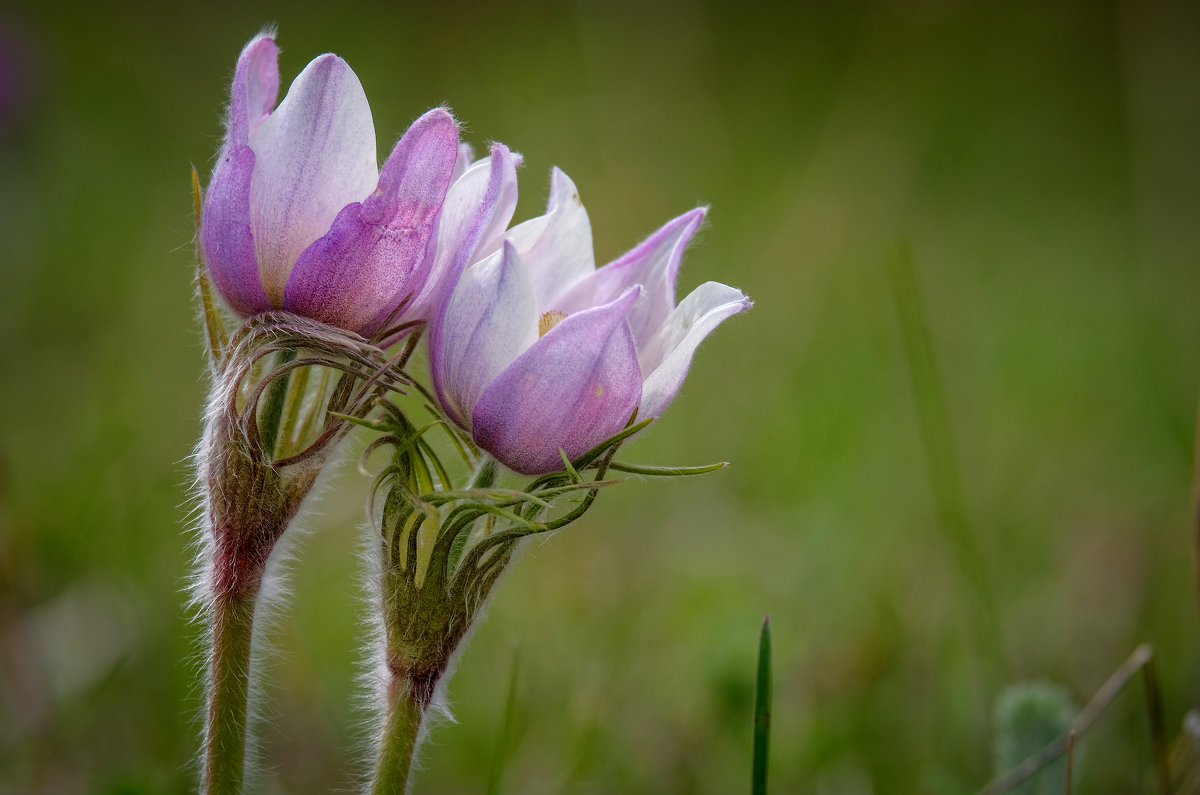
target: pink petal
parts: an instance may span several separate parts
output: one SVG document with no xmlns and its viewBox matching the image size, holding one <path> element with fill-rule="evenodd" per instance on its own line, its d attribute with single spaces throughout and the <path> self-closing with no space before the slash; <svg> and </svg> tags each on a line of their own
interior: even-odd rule
<svg viewBox="0 0 1200 795">
<path fill-rule="evenodd" d="M 277 100 L 280 81 L 278 67 L 278 48 L 272 36 L 261 34 L 246 45 L 239 57 L 235 73 L 230 106 L 229 131 L 230 138 L 238 145 L 247 145 L 251 134 L 271 112 Z"/>
<path fill-rule="evenodd" d="M 553 328 L 507 368 L 485 389 L 473 411 L 473 433 L 475 441 L 512 469 L 527 475 L 561 470 L 560 448 L 573 459 L 623 428 L 640 401 L 642 380 L 634 342 L 626 318 L 640 291 L 634 287 L 612 303 L 569 316 Z"/>
<path fill-rule="evenodd" d="M 204 259 L 215 288 L 234 312 L 248 316 L 273 309 L 260 280 L 250 221 L 250 186 L 256 155 L 247 147 L 226 147 L 218 163 L 206 192 L 201 225 L 201 242 Z"/>
<path fill-rule="evenodd" d="M 675 397 L 685 378 L 695 351 L 699 344 L 724 320 L 751 307 L 752 303 L 740 290 L 715 282 L 708 282 L 699 287 L 685 298 L 673 311 L 656 335 L 641 349 L 640 362 L 643 372 L 647 373 L 642 393 L 639 415 L 643 419 L 660 415 Z"/>
<path fill-rule="evenodd" d="M 302 251 L 329 230 L 334 218 L 349 203 L 365 199 L 377 183 L 375 136 L 369 106 L 357 77 L 344 61 L 328 53 L 313 60 L 293 83 L 278 109 L 250 131 L 249 143 L 257 158 L 250 193 L 251 220 L 261 280 L 272 306 L 282 307 L 288 275 Z"/>
<path fill-rule="evenodd" d="M 255 156 L 248 146 L 249 134 L 270 112 L 277 98 L 279 82 L 277 45 L 270 36 L 260 35 L 246 45 L 239 57 L 232 86 L 225 143 L 207 188 L 202 216 L 201 243 L 205 261 L 217 291 L 235 312 L 247 315 L 269 310 L 271 306 L 261 284 L 251 224 L 250 195 Z"/>
<path fill-rule="evenodd" d="M 446 196 L 457 153 L 457 126 L 448 112 L 441 108 L 430 111 L 415 122 L 396 146 L 379 177 L 377 189 L 363 202 L 350 204 L 339 213 L 329 232 L 302 252 L 286 284 L 284 309 L 370 336 L 406 299 L 411 301 L 421 289 L 431 267 L 439 214 Z"/>
<path fill-rule="evenodd" d="M 472 412 L 479 397 L 491 382 L 538 339 L 538 313 L 527 271 L 512 246 L 506 244 L 503 250 L 467 268 L 446 305 L 431 324 L 430 346 L 433 380 L 439 399 L 449 415 L 464 428 L 469 428 Z"/>
<path fill-rule="evenodd" d="M 565 294 L 555 300 L 553 308 L 569 313 L 610 301 L 637 283 L 644 287 L 643 296 L 630 312 L 629 322 L 639 349 L 653 336 L 675 307 L 674 286 L 684 249 L 700 226 L 706 214 L 706 208 L 697 208 L 670 221 L 628 253 L 579 282 Z"/>
</svg>

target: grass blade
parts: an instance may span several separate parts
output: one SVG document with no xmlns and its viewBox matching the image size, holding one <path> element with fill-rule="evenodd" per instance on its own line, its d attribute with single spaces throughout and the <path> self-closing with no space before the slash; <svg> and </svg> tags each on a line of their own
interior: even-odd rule
<svg viewBox="0 0 1200 795">
<path fill-rule="evenodd" d="M 767 791 L 767 780 L 769 756 L 769 741 L 771 718 L 772 684 L 771 665 L 771 638 L 769 616 L 765 616 L 761 631 L 758 658 L 754 716 L 752 786 L 752 795 L 765 795 Z"/>
</svg>

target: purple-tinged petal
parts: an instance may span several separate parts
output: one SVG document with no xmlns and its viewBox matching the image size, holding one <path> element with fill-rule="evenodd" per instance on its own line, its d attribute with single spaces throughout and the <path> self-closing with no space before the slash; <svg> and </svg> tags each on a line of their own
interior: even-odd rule
<svg viewBox="0 0 1200 795">
<path fill-rule="evenodd" d="M 234 312 L 248 316 L 273 309 L 260 280 L 250 219 L 250 188 L 256 155 L 247 147 L 226 147 L 214 172 L 205 196 L 201 227 L 201 244 L 206 265 L 218 292 Z"/>
<path fill-rule="evenodd" d="M 630 312 L 629 323 L 639 348 L 645 346 L 675 308 L 675 282 L 684 249 L 700 226 L 706 214 L 706 208 L 697 208 L 670 221 L 628 253 L 597 271 L 554 300 L 552 308 L 568 313 L 610 301 L 637 283 L 645 288 L 642 297 Z"/>
<path fill-rule="evenodd" d="M 229 142 L 234 145 L 243 146 L 248 144 L 250 135 L 272 111 L 278 98 L 279 82 L 278 57 L 279 51 L 273 37 L 267 34 L 261 34 L 248 43 L 239 57 L 232 86 L 228 128 Z"/>
<path fill-rule="evenodd" d="M 750 308 L 753 304 L 740 290 L 715 282 L 708 282 L 697 288 L 676 307 L 657 334 L 641 351 L 640 360 L 642 371 L 648 373 L 643 386 L 639 415 L 642 419 L 660 415 L 675 397 L 684 381 L 697 346 L 726 318 Z"/>
<path fill-rule="evenodd" d="M 527 271 L 512 245 L 505 245 L 504 249 L 466 269 L 444 308 L 433 321 L 430 339 L 431 365 L 435 389 L 449 416 L 465 428 L 469 428 L 472 412 L 479 397 L 491 382 L 538 339 L 538 312 Z"/>
<path fill-rule="evenodd" d="M 274 308 L 282 307 L 287 278 L 298 257 L 309 245 L 329 231 L 336 216 L 347 204 L 367 198 L 378 180 L 375 137 L 369 106 L 359 80 L 344 60 L 329 54 L 314 59 L 297 78 L 278 108 L 251 131 L 249 141 L 257 159 L 250 191 L 251 220 L 260 274 L 265 291 Z"/>
<path fill-rule="evenodd" d="M 218 292 L 235 312 L 246 316 L 272 309 L 260 280 L 251 220 L 250 201 L 251 182 L 256 158 L 248 146 L 249 135 L 271 111 L 277 98 L 279 82 L 277 45 L 269 35 L 260 35 L 247 44 L 239 56 L 232 85 L 225 142 L 206 191 L 202 220 L 201 245 L 207 267 Z"/>
<path fill-rule="evenodd" d="M 594 272 L 595 265 L 590 222 L 575 185 L 561 170 L 553 168 L 547 214 L 529 220 L 511 229 L 506 237 L 513 242 L 530 271 L 542 311 L 556 309 L 552 300 L 576 282 Z"/>
<path fill-rule="evenodd" d="M 494 144 L 490 159 L 478 161 L 451 185 L 442 209 L 434 264 L 422 292 L 413 305 L 412 316 L 427 318 L 443 303 L 467 264 L 491 253 L 496 249 L 515 209 L 517 199 L 516 160 L 503 144 Z"/>
<path fill-rule="evenodd" d="M 448 189 L 457 151 L 457 126 L 448 112 L 441 108 L 430 111 L 414 122 L 393 151 L 379 177 L 377 189 L 363 202 L 350 204 L 339 213 L 329 232 L 303 251 L 287 281 L 283 309 L 370 336 L 407 299 L 411 301 L 422 287 L 431 266 L 439 215 Z"/>
<path fill-rule="evenodd" d="M 507 466 L 525 475 L 561 470 L 560 448 L 572 459 L 624 428 L 641 398 L 642 380 L 633 339 L 626 318 L 641 288 L 634 287 L 613 302 L 569 316 L 556 325 L 493 381 L 480 397 L 473 414 L 473 435 L 476 442 Z"/>
<path fill-rule="evenodd" d="M 458 147 L 458 152 L 452 175 L 452 181 L 457 181 L 475 161 L 474 152 L 473 147 L 468 143 L 460 143 Z"/>
</svg>

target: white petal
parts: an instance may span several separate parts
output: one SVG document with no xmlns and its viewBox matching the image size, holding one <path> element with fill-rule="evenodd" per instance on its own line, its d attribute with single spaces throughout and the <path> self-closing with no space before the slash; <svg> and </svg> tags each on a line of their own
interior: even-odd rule
<svg viewBox="0 0 1200 795">
<path fill-rule="evenodd" d="M 538 339 L 538 312 L 527 270 L 511 244 L 466 269 L 443 311 L 434 319 L 430 343 L 435 388 L 447 412 L 464 427 L 468 429 L 474 407 L 480 395 L 492 381 Z"/>
<path fill-rule="evenodd" d="M 458 180 L 475 161 L 474 152 L 473 147 L 468 143 L 460 143 L 458 147 L 458 153 L 452 175 L 452 180 Z"/>
<path fill-rule="evenodd" d="M 434 263 L 421 293 L 413 302 L 412 313 L 414 317 L 427 317 L 444 298 L 446 291 L 453 289 L 462 271 L 467 265 L 496 251 L 516 206 L 517 199 L 516 158 L 503 144 L 495 144 L 489 157 L 472 164 L 451 186 L 441 209 L 439 232 Z"/>
<path fill-rule="evenodd" d="M 595 271 L 595 263 L 589 219 L 574 183 L 556 167 L 552 172 L 551 189 L 546 214 L 529 220 L 511 229 L 506 237 L 514 244 L 528 269 L 542 311 L 555 309 L 551 301 L 581 279 Z"/>
<path fill-rule="evenodd" d="M 657 417 L 675 397 L 686 375 L 696 348 L 723 320 L 748 308 L 753 304 L 740 290 L 715 282 L 709 282 L 700 286 L 683 300 L 668 317 L 660 331 L 639 354 L 639 363 L 643 373 L 649 373 L 644 382 L 639 418 Z"/>
<path fill-rule="evenodd" d="M 344 61 L 330 54 L 315 58 L 296 79 L 279 107 L 250 134 L 250 146 L 256 156 L 250 200 L 256 252 L 263 285 L 273 305 L 281 306 L 288 276 L 301 251 L 328 231 L 334 218 L 345 205 L 365 199 L 375 188 L 378 177 L 375 136 L 369 105 L 358 78 Z"/>
</svg>

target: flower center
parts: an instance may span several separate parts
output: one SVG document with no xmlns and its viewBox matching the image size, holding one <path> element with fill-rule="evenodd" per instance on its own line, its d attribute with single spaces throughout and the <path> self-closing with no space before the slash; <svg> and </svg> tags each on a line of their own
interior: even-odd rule
<svg viewBox="0 0 1200 795">
<path fill-rule="evenodd" d="M 538 322 L 539 338 L 543 336 L 560 322 L 567 317 L 566 313 L 556 310 L 551 310 L 541 315 Z"/>
</svg>

